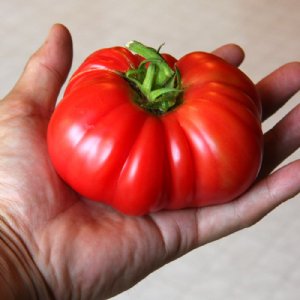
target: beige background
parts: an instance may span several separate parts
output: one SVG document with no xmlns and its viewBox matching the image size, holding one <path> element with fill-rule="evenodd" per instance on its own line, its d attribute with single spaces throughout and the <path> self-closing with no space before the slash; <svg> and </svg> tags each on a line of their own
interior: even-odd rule
<svg viewBox="0 0 300 300">
<path fill-rule="evenodd" d="M 29 55 L 40 45 L 52 24 L 58 22 L 65 23 L 72 33 L 74 42 L 74 59 L 73 70 L 91 52 L 99 48 L 124 44 L 132 38 L 156 47 L 165 42 L 164 50 L 179 57 L 189 51 L 198 50 L 210 51 L 222 44 L 232 42 L 240 44 L 246 50 L 247 58 L 241 67 L 255 82 L 280 65 L 293 60 L 300 60 L 300 0 L 230 0 L 226 1 L 198 0 L 166 0 L 98 0 L 48 0 L 44 1 L 32 0 L 0 0 L 0 98 L 4 97 L 19 76 Z M 295 300 L 300 298 L 300 197 L 298 196 L 273 212 L 258 224 L 253 227 L 198 249 L 152 274 L 132 289 L 114 298 L 118 300 L 137 299 L 141 300 L 166 299 L 180 300 L 184 299 L 227 300 Z M 299 93 L 279 113 L 264 125 L 265 129 L 269 128 L 289 110 L 299 103 Z M 300 159 L 299 149 L 294 155 L 292 159 Z"/>
</svg>

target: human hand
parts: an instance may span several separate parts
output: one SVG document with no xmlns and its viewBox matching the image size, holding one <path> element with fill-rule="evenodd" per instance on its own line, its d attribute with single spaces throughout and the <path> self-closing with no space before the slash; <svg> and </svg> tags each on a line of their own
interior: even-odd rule
<svg viewBox="0 0 300 300">
<path fill-rule="evenodd" d="M 70 34 L 62 25 L 56 25 L 52 29 L 45 44 L 31 57 L 21 77 L 14 88 L 0 103 L 0 273 L 0 287 L 5 290 L 8 299 L 76 299 L 105 299 L 129 288 L 151 272 L 195 248 L 252 225 L 284 201 L 299 193 L 300 189 L 300 160 L 295 161 L 270 174 L 277 165 L 300 146 L 300 106 L 298 105 L 271 130 L 265 134 L 265 149 L 263 165 L 259 179 L 246 193 L 231 203 L 198 209 L 189 209 L 174 211 L 163 211 L 142 217 L 134 217 L 123 215 L 104 205 L 83 199 L 60 180 L 53 169 L 47 153 L 46 136 L 48 122 L 55 105 L 58 94 L 70 68 L 72 56 L 72 46 Z M 300 63 L 290 63 L 278 69 L 258 83 L 257 87 L 262 97 L 264 118 L 270 116 L 300 89 Z M 239 65 L 243 59 L 243 52 L 238 46 L 226 45 L 213 52 L 234 65 Z"/>
</svg>

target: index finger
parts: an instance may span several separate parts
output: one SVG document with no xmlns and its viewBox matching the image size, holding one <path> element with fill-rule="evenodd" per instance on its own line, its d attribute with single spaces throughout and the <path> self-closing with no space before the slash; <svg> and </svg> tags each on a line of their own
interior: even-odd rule
<svg viewBox="0 0 300 300">
<path fill-rule="evenodd" d="M 242 48 L 235 44 L 228 44 L 215 49 L 212 53 L 215 55 L 223 59 L 229 63 L 235 66 L 239 66 L 242 62 L 243 61 L 245 56 L 244 52 Z"/>
</svg>

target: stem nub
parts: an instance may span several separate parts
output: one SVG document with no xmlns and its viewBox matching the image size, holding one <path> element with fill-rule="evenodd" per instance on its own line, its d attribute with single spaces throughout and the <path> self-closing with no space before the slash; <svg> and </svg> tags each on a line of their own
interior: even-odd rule
<svg viewBox="0 0 300 300">
<path fill-rule="evenodd" d="M 159 50 L 155 50 L 154 48 L 148 47 L 136 41 L 131 41 L 126 45 L 128 49 L 144 58 L 137 69 L 131 69 L 125 73 L 125 78 L 132 83 L 142 96 L 138 101 L 139 105 L 147 110 L 156 114 L 160 114 L 165 113 L 175 106 L 179 103 L 179 96 L 182 91 L 181 88 L 181 83 L 180 74 L 177 69 L 173 70 L 159 53 Z"/>
</svg>

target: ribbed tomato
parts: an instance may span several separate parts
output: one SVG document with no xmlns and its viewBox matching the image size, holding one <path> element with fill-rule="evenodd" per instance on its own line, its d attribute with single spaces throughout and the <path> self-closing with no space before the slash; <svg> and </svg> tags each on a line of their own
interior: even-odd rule
<svg viewBox="0 0 300 300">
<path fill-rule="evenodd" d="M 103 202 L 127 214 L 140 215 L 164 209 L 179 209 L 189 207 L 198 207 L 224 203 L 232 200 L 245 191 L 255 179 L 259 170 L 262 158 L 261 105 L 254 85 L 248 77 L 238 69 L 212 54 L 201 52 L 190 53 L 177 60 L 167 54 L 160 55 L 157 51 L 134 41 L 128 49 L 121 47 L 108 48 L 97 51 L 88 57 L 71 78 L 63 98 L 52 115 L 48 130 L 48 145 L 50 157 L 59 175 L 77 192 L 89 199 Z"/>
</svg>

